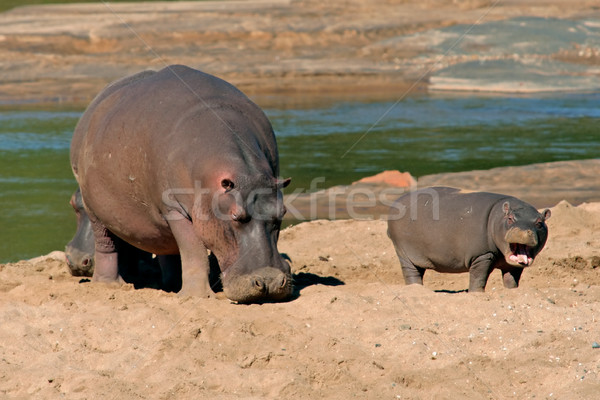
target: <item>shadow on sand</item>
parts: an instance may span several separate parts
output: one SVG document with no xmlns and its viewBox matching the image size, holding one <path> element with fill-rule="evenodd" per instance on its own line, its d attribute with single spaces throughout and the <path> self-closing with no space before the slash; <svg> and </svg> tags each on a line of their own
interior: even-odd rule
<svg viewBox="0 0 600 400">
<path fill-rule="evenodd" d="M 124 263 L 126 267 L 120 265 L 119 271 L 125 282 L 133 284 L 136 289 L 150 288 L 174 292 L 180 291 L 181 286 L 181 267 L 171 272 L 179 278 L 175 287 L 165 288 L 161 278 L 160 267 L 157 259 L 150 259 L 137 262 Z M 339 279 L 331 276 L 322 276 L 311 273 L 302 272 L 292 275 L 293 283 L 293 293 L 285 302 L 296 300 L 300 296 L 300 292 L 307 287 L 315 285 L 334 286 L 344 285 L 345 283 Z M 217 293 L 224 291 L 220 277 L 220 270 L 217 259 L 213 254 L 209 255 L 210 269 L 209 279 L 210 285 L 214 292 Z M 90 278 L 84 278 L 79 281 L 80 284 L 91 282 Z M 282 254 L 283 258 L 291 262 L 291 260 L 287 254 Z"/>
<path fill-rule="evenodd" d="M 441 289 L 437 290 L 434 290 L 435 293 L 446 293 L 453 294 L 464 293 L 468 293 L 468 289 L 456 290 L 452 290 Z"/>
</svg>

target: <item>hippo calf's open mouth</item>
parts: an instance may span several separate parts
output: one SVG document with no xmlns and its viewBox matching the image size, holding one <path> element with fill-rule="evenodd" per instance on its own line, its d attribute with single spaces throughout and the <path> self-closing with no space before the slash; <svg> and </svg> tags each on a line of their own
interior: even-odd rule
<svg viewBox="0 0 600 400">
<path fill-rule="evenodd" d="M 536 253 L 535 250 L 539 242 L 537 233 L 531 229 L 522 229 L 517 227 L 513 227 L 508 230 L 505 236 L 505 240 L 509 245 L 509 254 L 507 254 L 506 261 L 510 264 L 522 266 L 528 266 L 532 264 Z"/>
<path fill-rule="evenodd" d="M 510 249 L 511 253 L 508 258 L 511 262 L 517 263 L 523 266 L 528 266 L 533 263 L 533 259 L 532 255 L 533 251 L 533 248 L 525 244 L 517 243 L 510 243 Z"/>
</svg>

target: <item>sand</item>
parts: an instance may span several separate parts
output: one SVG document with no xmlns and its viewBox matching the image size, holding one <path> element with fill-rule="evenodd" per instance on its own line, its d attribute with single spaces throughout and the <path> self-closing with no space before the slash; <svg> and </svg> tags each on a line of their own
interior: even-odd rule
<svg viewBox="0 0 600 400">
<path fill-rule="evenodd" d="M 600 305 L 600 203 L 587 203 L 575 207 L 564 201 L 552 208 L 548 243 L 533 265 L 524 272 L 519 289 L 503 289 L 498 270 L 493 273 L 484 294 L 467 294 L 468 274 L 426 273 L 424 286 L 405 286 L 383 221 L 311 221 L 288 228 L 281 232 L 279 250 L 291 258 L 297 288 L 294 300 L 279 304 L 236 305 L 223 298 L 209 300 L 180 296 L 152 289 L 133 289 L 131 285 L 94 284 L 70 275 L 60 250 L 39 259 L 0 266 L 0 397 L 31 399 L 109 399 L 132 398 L 180 399 L 296 398 L 367 399 L 522 399 L 526 398 L 595 399 L 600 389 L 600 347 L 599 313 Z"/>
<path fill-rule="evenodd" d="M 279 304 L 236 305 L 223 298 L 206 300 L 124 285 L 94 284 L 70 275 L 61 250 L 32 260 L 0 266 L 0 397 L 22 399 L 261 399 L 265 398 L 392 399 L 596 399 L 600 390 L 600 273 L 600 203 L 553 203 L 548 245 L 523 275 L 519 289 L 503 289 L 498 271 L 492 275 L 485 294 L 467 294 L 468 275 L 426 274 L 424 286 L 405 286 L 383 221 L 312 221 L 284 229 L 278 249 L 290 257 L 296 282 L 296 297 Z M 166 63 L 185 63 L 227 79 L 251 95 L 293 93 L 366 95 L 397 99 L 400 93 L 426 89 L 428 73 L 453 63 L 419 49 L 387 46 L 403 35 L 459 24 L 469 24 L 524 16 L 572 18 L 598 17 L 597 0 L 484 1 L 442 1 L 354 2 L 274 1 L 252 2 L 210 2 L 133 5 L 88 5 L 20 8 L 0 15 L 0 104 L 86 104 L 107 82 L 142 69 L 163 67 Z M 566 52 L 570 62 L 592 66 L 596 56 Z M 589 197 L 587 184 L 568 195 L 579 201 Z"/>
</svg>

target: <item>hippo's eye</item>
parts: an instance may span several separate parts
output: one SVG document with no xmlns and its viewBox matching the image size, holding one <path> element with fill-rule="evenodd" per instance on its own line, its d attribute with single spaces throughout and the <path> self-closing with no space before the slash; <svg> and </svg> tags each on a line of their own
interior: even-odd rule
<svg viewBox="0 0 600 400">
<path fill-rule="evenodd" d="M 537 220 L 535 224 L 535 227 L 538 229 L 542 229 L 543 227 L 543 223 L 541 222 L 543 221 Z"/>
<path fill-rule="evenodd" d="M 509 215 L 507 218 L 507 223 L 510 227 L 510 225 L 514 224 L 515 220 L 514 221 L 514 217 L 513 215 Z"/>
<path fill-rule="evenodd" d="M 234 184 L 231 180 L 227 179 L 223 179 L 221 182 L 221 186 L 227 191 L 231 190 L 234 188 Z"/>
</svg>

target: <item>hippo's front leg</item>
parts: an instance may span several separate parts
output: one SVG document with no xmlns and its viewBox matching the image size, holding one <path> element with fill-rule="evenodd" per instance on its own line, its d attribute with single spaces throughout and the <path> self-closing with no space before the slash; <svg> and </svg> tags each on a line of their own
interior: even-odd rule
<svg viewBox="0 0 600 400">
<path fill-rule="evenodd" d="M 210 286 L 209 279 L 210 268 L 207 250 L 194 231 L 193 226 L 191 221 L 185 218 L 168 219 L 169 225 L 178 245 L 181 258 L 182 282 L 181 290 L 177 293 L 181 295 L 190 295 L 202 297 L 214 297 L 214 293 Z"/>
<path fill-rule="evenodd" d="M 493 265 L 495 260 L 495 256 L 491 253 L 486 253 L 476 258 L 471 264 L 469 271 L 470 272 L 469 287 L 468 291 L 471 293 L 474 292 L 484 292 L 487 281 L 493 269 Z"/>
<path fill-rule="evenodd" d="M 118 255 L 115 242 L 111 232 L 100 222 L 96 220 L 91 222 L 95 241 L 95 265 L 92 280 L 98 282 L 123 282 L 123 281 L 119 274 L 118 265 Z"/>
<path fill-rule="evenodd" d="M 516 268 L 512 268 L 502 269 L 504 287 L 508 288 L 518 288 L 520 278 L 524 268 L 514 267 Z"/>
</svg>

